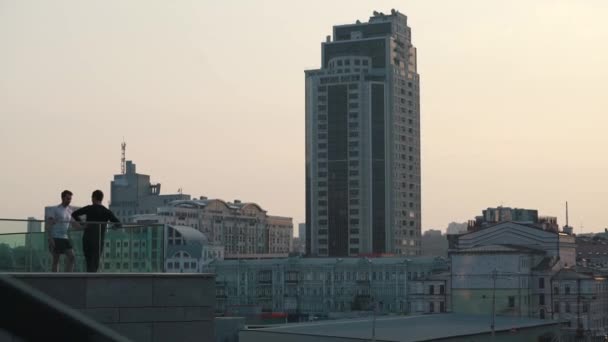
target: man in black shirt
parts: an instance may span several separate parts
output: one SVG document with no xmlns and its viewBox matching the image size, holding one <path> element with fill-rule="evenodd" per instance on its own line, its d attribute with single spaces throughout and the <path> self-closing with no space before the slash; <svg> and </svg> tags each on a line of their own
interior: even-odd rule
<svg viewBox="0 0 608 342">
<path fill-rule="evenodd" d="M 100 256 L 103 250 L 104 240 L 106 228 L 106 224 L 108 221 L 116 223 L 120 227 L 120 222 L 113 213 L 102 205 L 104 194 L 99 190 L 95 190 L 92 194 L 92 204 L 79 209 L 72 213 L 72 218 L 78 222 L 81 215 L 86 215 L 86 224 L 83 235 L 83 251 L 85 255 L 87 272 L 98 272 Z"/>
</svg>

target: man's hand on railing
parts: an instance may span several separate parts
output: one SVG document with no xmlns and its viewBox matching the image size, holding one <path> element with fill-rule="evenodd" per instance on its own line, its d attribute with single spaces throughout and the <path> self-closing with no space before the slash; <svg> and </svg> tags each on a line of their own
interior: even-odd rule
<svg viewBox="0 0 608 342">
<path fill-rule="evenodd" d="M 83 229 L 83 227 L 79 221 L 72 221 L 72 227 L 79 230 L 82 229 Z"/>
<path fill-rule="evenodd" d="M 119 222 L 117 223 L 110 223 L 109 229 L 110 228 L 112 230 L 117 230 L 123 228 L 122 224 Z"/>
</svg>

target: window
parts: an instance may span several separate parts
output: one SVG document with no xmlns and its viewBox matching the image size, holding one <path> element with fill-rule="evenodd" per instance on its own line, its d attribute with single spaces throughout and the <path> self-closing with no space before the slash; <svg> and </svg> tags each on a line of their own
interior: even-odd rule
<svg viewBox="0 0 608 342">
<path fill-rule="evenodd" d="M 571 286 L 567 285 L 565 287 L 565 294 L 568 295 L 570 294 L 570 287 Z"/>
<path fill-rule="evenodd" d="M 434 302 L 430 302 L 429 305 L 429 312 L 433 313 L 434 311 Z"/>
<path fill-rule="evenodd" d="M 540 289 L 544 289 L 545 282 L 543 281 L 546 280 L 542 277 L 540 278 L 539 279 L 539 284 L 538 288 Z"/>
<path fill-rule="evenodd" d="M 559 295 L 559 288 L 560 287 L 556 286 L 554 288 L 554 293 L 555 295 Z"/>
<path fill-rule="evenodd" d="M 570 307 L 570 303 L 568 302 L 566 302 L 565 305 L 565 311 L 566 313 L 570 313 L 571 311 Z"/>
<path fill-rule="evenodd" d="M 583 303 L 582 310 L 583 313 L 587 313 L 589 308 L 589 303 Z"/>
<path fill-rule="evenodd" d="M 429 285 L 429 294 L 433 295 L 434 293 L 434 285 Z"/>
<path fill-rule="evenodd" d="M 443 295 L 445 292 L 445 285 L 440 285 L 439 292 L 439 294 Z M 443 302 L 442 303 L 443 305 Z"/>
<path fill-rule="evenodd" d="M 445 304 L 444 302 L 440 302 L 440 312 L 444 313 L 445 311 Z"/>
<path fill-rule="evenodd" d="M 555 301 L 557 302 L 554 302 L 554 313 L 559 313 L 560 309 L 559 311 L 560 305 L 559 307 L 559 302 Z"/>
<path fill-rule="evenodd" d="M 513 296 L 509 296 L 508 299 L 508 307 L 510 308 L 514 308 L 515 306 L 515 297 Z"/>
<path fill-rule="evenodd" d="M 545 298 L 544 294 L 539 294 L 539 305 L 545 305 Z"/>
</svg>

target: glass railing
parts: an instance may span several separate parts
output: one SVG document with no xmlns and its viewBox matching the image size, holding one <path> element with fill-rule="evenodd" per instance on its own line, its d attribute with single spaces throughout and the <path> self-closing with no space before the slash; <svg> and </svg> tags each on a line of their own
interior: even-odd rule
<svg viewBox="0 0 608 342">
<path fill-rule="evenodd" d="M 100 259 L 98 272 L 134 272 L 139 273 L 164 272 L 165 240 L 165 230 L 163 224 L 125 225 L 117 228 L 108 223 L 103 241 L 99 246 Z M 33 220 L 12 220 L 0 219 L 0 272 L 51 272 L 52 259 L 44 222 Z M 87 223 L 77 228 L 72 226 L 68 232 L 75 256 L 74 272 L 86 272 L 87 268 L 83 248 L 83 235 L 86 230 L 91 228 L 95 224 Z M 66 255 L 61 255 L 59 265 L 59 271 L 65 271 Z"/>
</svg>

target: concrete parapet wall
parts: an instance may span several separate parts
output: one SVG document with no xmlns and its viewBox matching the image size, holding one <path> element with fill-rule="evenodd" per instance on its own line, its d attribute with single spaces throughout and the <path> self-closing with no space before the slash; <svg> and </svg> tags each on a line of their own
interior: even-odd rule
<svg viewBox="0 0 608 342">
<path fill-rule="evenodd" d="M 116 273 L 17 273 L 12 276 L 83 313 L 134 341 L 156 342 L 167 341 L 214 341 L 214 320 L 213 315 L 215 299 L 215 282 L 213 274 L 156 274 L 144 273 L 140 274 Z"/>
</svg>

